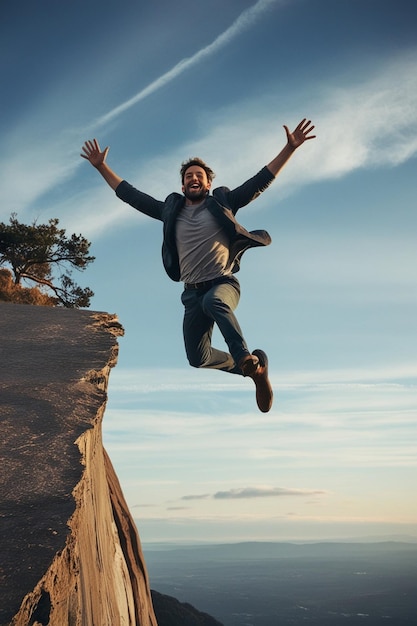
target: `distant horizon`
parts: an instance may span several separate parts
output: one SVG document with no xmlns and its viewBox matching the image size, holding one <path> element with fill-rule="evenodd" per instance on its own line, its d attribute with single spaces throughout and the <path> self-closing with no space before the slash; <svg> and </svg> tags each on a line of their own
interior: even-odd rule
<svg viewBox="0 0 417 626">
<path fill-rule="evenodd" d="M 220 539 L 185 539 L 181 538 L 173 539 L 147 540 L 143 540 L 140 531 L 140 522 L 135 520 L 142 546 L 147 547 L 153 546 L 158 547 L 182 547 L 228 545 L 263 544 L 309 544 L 332 543 L 385 543 L 389 542 L 411 544 L 417 544 L 417 534 L 404 534 L 398 533 L 361 535 L 344 535 L 328 537 L 302 538 L 298 537 L 274 538 L 254 538 Z"/>
<path fill-rule="evenodd" d="M 170 549 L 166 547 L 144 548 L 144 552 L 151 588 L 190 604 L 214 617 L 226 626 L 246 624 L 254 626 L 290 626 L 294 624 L 326 624 L 336 626 L 346 623 L 357 624 L 367 623 L 374 624 L 390 623 L 415 626 L 415 582 L 417 574 L 417 543 L 380 542 L 374 543 L 345 542 L 319 543 L 281 543 L 182 547 Z"/>
<path fill-rule="evenodd" d="M 405 535 L 407 536 L 386 536 L 382 536 L 356 537 L 348 537 L 313 539 L 287 539 L 265 540 L 260 539 L 228 541 L 223 542 L 210 540 L 204 541 L 191 541 L 181 540 L 146 542 L 141 541 L 142 546 L 154 546 L 162 545 L 191 547 L 193 546 L 226 545 L 259 544 L 269 544 L 292 543 L 296 544 L 344 543 L 387 543 L 387 542 L 411 544 L 417 544 L 417 536 Z"/>
</svg>

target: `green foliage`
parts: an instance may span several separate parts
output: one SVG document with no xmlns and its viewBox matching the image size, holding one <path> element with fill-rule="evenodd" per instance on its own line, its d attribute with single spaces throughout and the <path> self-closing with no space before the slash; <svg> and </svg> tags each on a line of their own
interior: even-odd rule
<svg viewBox="0 0 417 626">
<path fill-rule="evenodd" d="M 93 293 L 89 287 L 83 289 L 76 284 L 71 277 L 73 268 L 82 271 L 96 258 L 89 255 L 90 242 L 80 235 L 73 234 L 68 239 L 65 229 L 58 228 L 59 220 L 55 218 L 49 220 L 48 224 L 38 224 L 34 222 L 30 225 L 21 224 L 13 213 L 8 224 L 0 223 L 0 265 L 10 268 L 15 286 L 21 287 L 21 281 L 31 281 L 37 285 L 38 290 L 58 306 L 63 306 L 69 308 L 77 308 L 88 307 Z M 15 289 L 16 295 L 20 290 Z"/>
</svg>

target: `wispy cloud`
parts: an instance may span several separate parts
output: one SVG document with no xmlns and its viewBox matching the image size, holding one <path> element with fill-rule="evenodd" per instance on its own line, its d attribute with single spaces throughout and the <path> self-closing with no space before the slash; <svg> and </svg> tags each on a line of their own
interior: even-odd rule
<svg viewBox="0 0 417 626">
<path fill-rule="evenodd" d="M 202 500 L 210 498 L 212 496 L 209 494 L 199 494 L 197 495 L 187 495 L 182 497 L 181 499 L 187 501 Z"/>
<path fill-rule="evenodd" d="M 273 487 L 259 486 L 261 487 L 255 487 L 235 488 L 224 491 L 218 491 L 213 494 L 185 495 L 180 499 L 185 501 L 204 500 L 208 499 L 221 500 L 252 499 L 257 498 L 307 496 L 325 495 L 328 493 L 323 490 L 313 490 L 309 489 Z"/>
<path fill-rule="evenodd" d="M 174 80 L 184 72 L 217 53 L 250 27 L 270 8 L 278 3 L 284 4 L 289 0 L 258 0 L 254 5 L 243 11 L 233 24 L 222 33 L 209 45 L 199 50 L 192 56 L 182 60 L 170 70 L 156 79 L 131 98 L 85 126 L 84 129 L 67 127 L 51 136 L 49 127 L 50 123 L 47 112 L 39 119 L 37 110 L 34 119 L 29 119 L 12 129 L 4 139 L 4 152 L 7 156 L 0 160 L 0 187 L 2 191 L 2 205 L 9 211 L 18 212 L 21 219 L 28 207 L 33 208 L 37 200 L 54 190 L 75 175 L 81 164 L 79 157 L 79 148 L 73 144 L 74 138 L 86 136 L 117 118 L 136 104 Z M 120 220 L 120 212 L 114 209 L 114 196 L 110 193 L 100 192 L 96 188 L 84 194 L 70 192 L 52 199 L 54 211 L 65 216 L 65 227 L 75 230 L 89 236 L 112 228 L 115 222 Z M 123 219 L 128 221 L 132 214 L 126 211 Z M 41 210 L 45 212 L 45 203 Z M 19 184 L 24 179 L 25 185 Z"/>
<path fill-rule="evenodd" d="M 417 138 L 408 130 L 417 124 L 417 76 L 414 70 L 417 63 L 417 48 L 391 61 L 377 64 L 373 73 L 359 78 L 357 84 L 339 85 L 336 79 L 330 79 L 326 87 L 311 87 L 307 112 L 303 95 L 296 94 L 297 103 L 289 110 L 283 108 L 278 114 L 274 102 L 278 95 L 272 88 L 264 95 L 215 110 L 210 114 L 205 112 L 204 133 L 192 140 L 180 143 L 172 150 L 165 150 L 161 156 L 136 164 L 133 160 L 124 175 L 136 184 L 136 172 L 140 172 L 140 180 L 146 181 L 146 192 L 158 198 L 163 198 L 171 191 L 178 188 L 178 164 L 187 156 L 198 154 L 213 165 L 218 174 L 218 182 L 232 187 L 241 183 L 244 178 L 258 170 L 276 154 L 285 141 L 282 123 L 294 124 L 306 115 L 310 115 L 317 127 L 317 139 L 301 149 L 280 175 L 279 181 L 253 204 L 253 210 L 260 210 L 271 203 L 271 198 L 284 197 L 306 184 L 339 178 L 359 169 L 389 167 L 400 165 L 417 154 Z M 132 213 L 128 211 L 115 215 L 114 200 L 109 193 L 100 204 L 100 221 L 92 207 L 97 199 L 97 187 L 86 194 L 74 219 L 81 221 L 86 232 L 94 231 L 108 213 L 107 228 L 117 219 L 132 220 Z"/>
<path fill-rule="evenodd" d="M 252 386 L 242 384 L 236 394 L 228 386 L 234 382 L 225 376 L 209 376 L 214 372 L 155 371 L 153 382 L 151 373 L 138 370 L 113 372 L 119 381 L 109 391 L 110 400 L 104 422 L 105 444 L 114 459 L 129 467 L 142 467 L 146 476 L 146 465 L 158 459 L 162 477 L 169 464 L 169 476 L 181 481 L 182 472 L 189 473 L 192 467 L 198 473 L 205 466 L 232 466 L 235 474 L 228 484 L 213 471 L 210 484 L 201 484 L 188 493 L 184 500 L 206 503 L 230 499 L 241 500 L 258 497 L 278 497 L 288 495 L 314 495 L 310 485 L 295 485 L 296 489 L 270 487 L 264 488 L 265 478 L 256 475 L 266 468 L 280 468 L 280 475 L 288 479 L 286 471 L 302 469 L 308 472 L 347 468 L 408 468 L 415 467 L 416 459 L 412 444 L 412 435 L 416 414 L 415 363 L 371 369 L 318 371 L 285 373 L 271 376 L 278 400 L 269 415 L 259 415 L 254 407 Z M 254 479 L 256 488 L 242 488 L 240 484 L 250 484 Z M 172 387 L 159 386 L 161 380 L 169 380 Z M 178 483 L 170 492 L 178 494 L 180 487 Z M 219 379 L 218 385 L 211 386 L 213 379 Z M 327 488 L 329 476 L 324 483 L 317 483 Z M 138 468 L 135 472 L 139 477 L 143 472 Z"/>
<path fill-rule="evenodd" d="M 241 380 L 228 377 L 226 381 L 223 376 L 217 376 L 212 372 L 203 370 L 183 369 L 166 369 L 162 368 L 152 369 L 131 368 L 127 369 L 117 367 L 111 374 L 110 381 L 112 395 L 120 394 L 124 399 L 129 394 L 136 395 L 170 392 L 192 392 L 201 393 L 203 389 L 210 392 L 242 389 Z M 342 388 L 351 389 L 355 387 L 360 388 L 367 384 L 369 388 L 376 386 L 380 391 L 382 386 L 393 391 L 392 385 L 398 383 L 400 389 L 402 380 L 414 381 L 417 368 L 417 361 L 406 361 L 389 365 L 381 364 L 369 364 L 363 367 L 341 369 L 288 370 L 276 373 L 278 386 L 282 389 L 295 389 L 334 388 L 339 394 Z"/>
<path fill-rule="evenodd" d="M 103 126 L 118 117 L 132 107 L 174 80 L 183 73 L 206 59 L 210 56 L 217 53 L 234 39 L 248 29 L 253 26 L 254 22 L 263 15 L 265 11 L 275 4 L 279 3 L 284 4 L 284 0 L 258 0 L 254 5 L 243 11 L 233 24 L 217 37 L 212 43 L 201 49 L 192 56 L 188 58 L 183 59 L 167 72 L 155 80 L 144 88 L 134 96 L 116 107 L 93 122 L 90 130 L 92 131 Z"/>
<path fill-rule="evenodd" d="M 338 84 L 338 78 L 327 77 L 326 85 L 311 86 L 307 113 L 303 94 L 295 94 L 293 108 L 277 112 L 275 104 L 278 93 L 270 86 L 264 95 L 204 114 L 204 134 L 193 140 L 179 143 L 174 150 L 164 150 L 162 157 L 135 163 L 133 159 L 128 170 L 122 174 L 136 183 L 135 172 L 140 170 L 140 179 L 146 181 L 146 192 L 157 197 L 163 197 L 178 186 L 178 163 L 191 154 L 201 154 L 219 172 L 225 172 L 227 179 L 218 182 L 232 187 L 271 159 L 285 141 L 282 123 L 296 123 L 301 116 L 310 115 L 316 124 L 318 137 L 295 155 L 289 167 L 284 169 L 278 182 L 253 205 L 256 211 L 277 196 L 287 195 L 307 183 L 341 177 L 359 168 L 392 167 L 402 163 L 417 154 L 417 138 L 408 129 L 417 125 L 417 49 L 412 49 L 390 61 L 382 60 L 372 73 L 361 75 L 356 84 Z M 109 189 L 100 189 L 101 181 L 84 192 L 75 192 L 70 180 L 82 162 L 74 145 L 68 150 L 68 138 L 74 139 L 74 130 L 64 129 L 61 134 L 39 142 L 39 133 L 32 139 L 27 127 L 18 129 L 8 139 L 6 148 L 7 156 L 0 165 L 0 183 L 3 206 L 19 212 L 29 205 L 36 210 L 36 202 L 41 196 L 43 214 L 52 210 L 65 218 L 65 227 L 92 237 L 112 228 L 118 223 L 138 219 L 136 212 L 121 210 Z M 275 2 L 271 0 L 258 2 L 241 14 L 234 24 L 209 45 L 159 78 L 130 100 L 93 122 L 92 126 L 102 124 L 123 112 L 167 81 L 172 81 L 183 71 L 218 51 L 246 28 Z M 45 195 L 51 191 L 51 198 L 45 201 Z M 24 186 L 15 183 L 24 180 Z"/>
<path fill-rule="evenodd" d="M 280 175 L 280 182 L 258 200 L 256 206 L 263 201 L 270 202 L 269 193 L 286 194 L 306 183 L 337 178 L 361 168 L 396 166 L 413 157 L 417 152 L 417 137 L 408 130 L 417 123 L 417 75 L 414 70 L 417 63 L 417 48 L 389 61 L 384 60 L 374 66 L 374 72 L 359 76 L 357 82 L 348 85 L 338 84 L 338 77 L 326 78 L 326 85 L 311 86 L 308 107 L 302 93 L 297 94 L 291 109 L 282 108 L 278 113 L 273 101 L 279 97 L 279 88 L 272 88 L 263 96 L 214 111 L 211 118 L 205 113 L 204 125 L 207 130 L 204 136 L 181 146 L 174 152 L 174 159 L 170 154 L 150 165 L 143 178 L 155 181 L 155 191 L 162 170 L 169 171 L 172 162 L 179 162 L 180 155 L 202 154 L 207 161 L 214 164 L 217 172 L 227 172 L 227 181 L 220 182 L 232 186 L 242 182 L 243 172 L 254 172 L 274 156 L 286 140 L 281 124 L 294 124 L 307 115 L 311 117 L 317 128 L 317 139 L 309 143 L 296 154 L 290 164 Z M 156 167 L 157 177 L 153 178 L 151 170 Z"/>
<path fill-rule="evenodd" d="M 318 114 L 317 124 L 321 126 L 320 116 L 324 118 L 325 125 L 313 152 L 320 151 L 320 160 L 316 154 L 308 154 L 308 160 L 311 165 L 315 164 L 309 177 L 322 179 L 327 177 L 332 178 L 363 167 L 396 166 L 413 157 L 417 152 L 417 137 L 408 129 L 417 123 L 417 76 L 414 70 L 417 60 L 417 50 L 413 49 L 391 60 L 385 60 L 373 75 L 364 76 L 355 84 L 338 87 L 336 81 L 333 87 L 324 94 L 324 107 Z"/>
</svg>

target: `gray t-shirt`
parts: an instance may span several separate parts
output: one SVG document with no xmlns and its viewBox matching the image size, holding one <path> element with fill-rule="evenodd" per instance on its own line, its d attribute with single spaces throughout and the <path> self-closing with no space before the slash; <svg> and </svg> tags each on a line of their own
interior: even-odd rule
<svg viewBox="0 0 417 626">
<path fill-rule="evenodd" d="M 229 242 L 228 238 L 214 217 L 206 207 L 205 198 L 200 204 L 183 207 L 177 219 L 176 228 L 176 243 L 179 256 L 181 280 L 187 283 L 198 283 L 232 273 L 229 264 Z"/>
</svg>

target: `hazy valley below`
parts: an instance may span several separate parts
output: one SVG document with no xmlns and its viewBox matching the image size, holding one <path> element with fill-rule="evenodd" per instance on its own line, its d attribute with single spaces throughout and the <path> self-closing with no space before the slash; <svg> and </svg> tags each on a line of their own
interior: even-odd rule
<svg viewBox="0 0 417 626">
<path fill-rule="evenodd" d="M 275 626 L 319 624 L 327 626 L 352 625 L 375 626 L 383 624 L 395 626 L 413 626 L 417 623 L 416 612 L 417 580 L 417 543 L 387 541 L 371 543 L 254 543 L 188 546 L 184 547 L 145 545 L 144 551 L 152 589 L 173 596 L 182 602 L 189 602 L 201 611 L 208 613 L 227 626 Z"/>
</svg>

